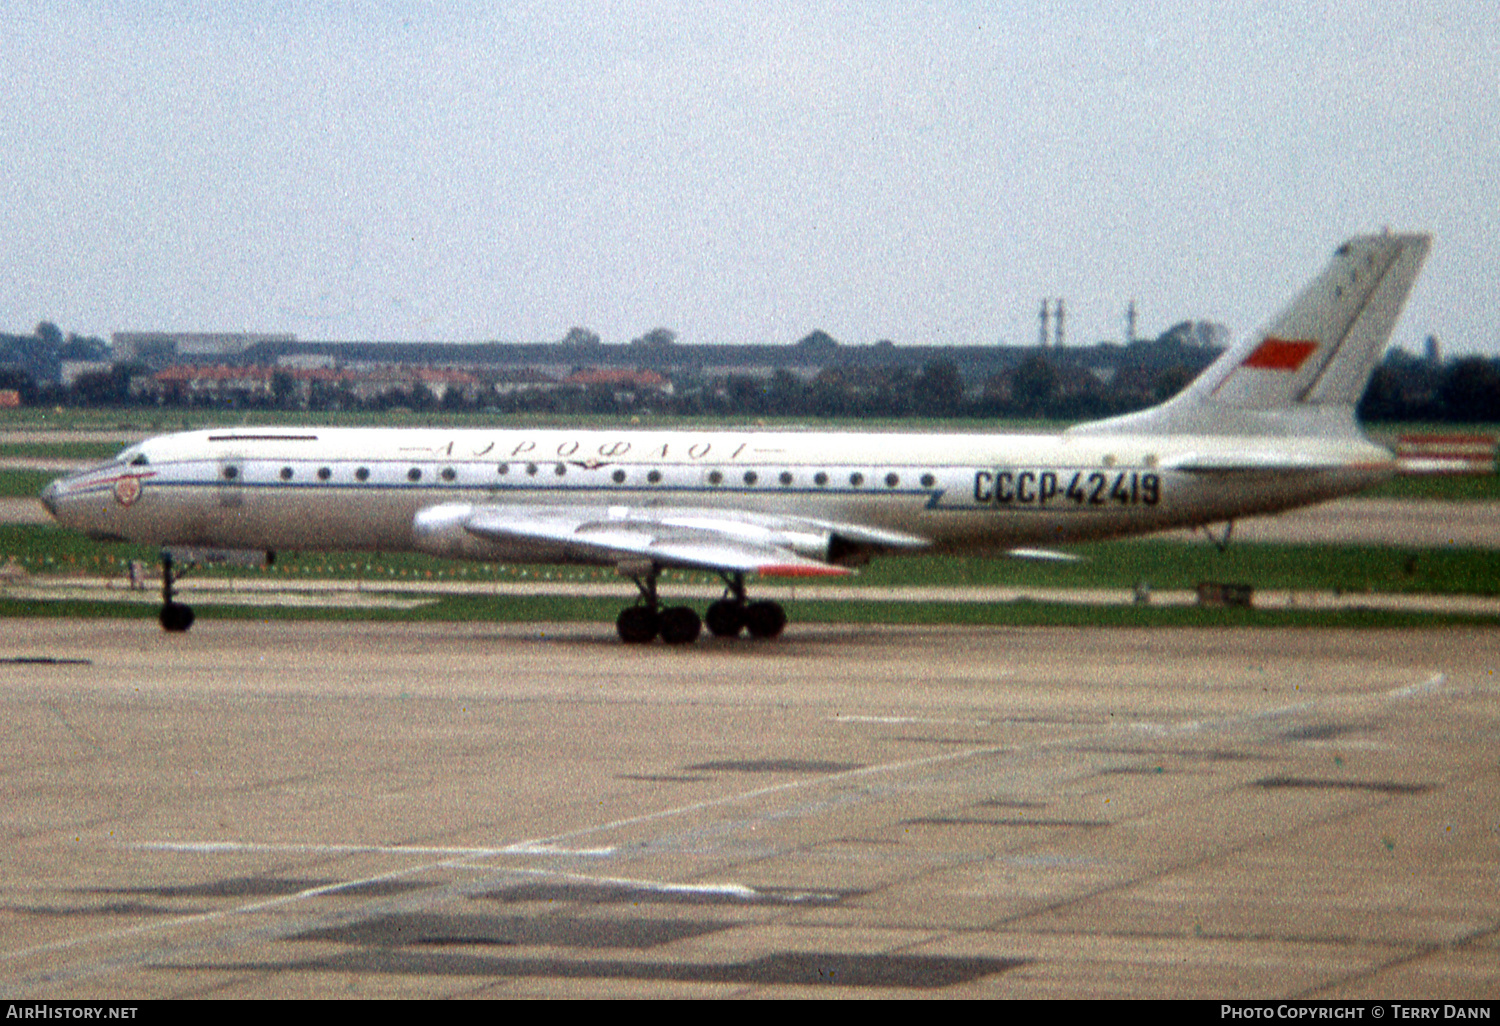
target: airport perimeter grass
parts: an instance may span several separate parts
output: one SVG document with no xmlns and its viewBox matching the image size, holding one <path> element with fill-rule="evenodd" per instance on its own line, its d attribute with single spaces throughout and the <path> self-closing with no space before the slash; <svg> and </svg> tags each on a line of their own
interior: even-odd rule
<svg viewBox="0 0 1500 1026">
<path fill-rule="evenodd" d="M 799 623 L 870 625 L 931 625 L 1009 627 L 1217 628 L 1398 629 L 1453 627 L 1500 628 L 1500 616 L 1351 609 L 1343 610 L 1247 609 L 1145 606 L 1116 606 L 1022 601 L 993 603 L 952 603 L 824 602 L 802 599 L 785 603 L 792 634 Z M 444 597 L 410 610 L 219 605 L 190 596 L 199 621 L 232 620 L 261 621 L 531 623 L 598 623 L 607 632 L 626 600 L 623 594 L 620 599 L 531 597 Z M 37 603 L 0 598 L 0 619 L 18 617 L 116 619 L 155 623 L 158 606 L 150 604 L 72 601 Z"/>
<path fill-rule="evenodd" d="M 1244 583 L 1256 588 L 1373 593 L 1492 595 L 1500 592 L 1500 552 L 1486 550 L 1239 544 L 1222 553 L 1207 543 L 1120 541 L 1071 547 L 1084 558 L 1076 563 L 1038 563 L 1001 558 L 928 556 L 882 559 L 834 586 L 903 587 L 1131 588 L 1144 582 L 1154 590 L 1192 589 L 1201 581 Z M 352 620 L 609 621 L 634 597 L 631 584 L 608 569 L 458 563 L 405 554 L 322 553 L 282 555 L 271 569 L 219 568 L 196 571 L 194 576 L 275 579 L 288 581 L 363 580 L 391 592 L 418 595 L 431 601 L 409 610 L 216 605 L 214 593 L 184 594 L 203 618 Z M 799 583 L 788 606 L 793 621 L 1017 625 L 1401 627 L 1458 624 L 1500 626 L 1498 617 L 1391 612 L 1229 609 L 1045 602 L 1028 599 L 998 602 L 825 600 L 817 583 Z M 12 600 L 0 593 L 0 617 L 37 615 L 148 618 L 156 614 L 157 551 L 147 546 L 100 545 L 49 525 L 0 525 L 0 565 L 11 563 L 33 577 L 61 581 L 74 575 L 125 577 L 128 560 L 142 561 L 151 589 L 140 603 Z M 619 594 L 607 597 L 426 594 L 420 587 L 436 582 L 486 582 L 605 583 Z M 716 584 L 714 575 L 668 571 L 660 584 L 667 603 L 684 583 Z"/>
<path fill-rule="evenodd" d="M 0 497 L 9 498 L 35 498 L 48 483 L 59 476 L 57 472 L 10 469 L 0 469 Z"/>
<path fill-rule="evenodd" d="M 1021 560 L 997 556 L 894 556 L 875 560 L 849 578 L 797 583 L 798 595 L 812 599 L 821 587 L 933 587 L 1132 588 L 1142 582 L 1157 590 L 1193 589 L 1202 581 L 1244 583 L 1260 589 L 1475 595 L 1500 595 L 1500 550 L 1234 543 L 1224 552 L 1207 543 L 1147 539 L 1090 543 L 1062 547 L 1080 558 L 1075 562 Z M 301 580 L 314 579 L 359 580 L 396 585 L 407 582 L 616 582 L 628 593 L 630 585 L 610 569 L 460 562 L 402 553 L 281 553 L 272 568 L 214 567 L 199 572 L 205 575 Z M 0 524 L 0 565 L 11 561 L 29 574 L 123 574 L 130 560 L 141 561 L 154 576 L 159 551 L 151 546 L 97 543 L 53 525 Z M 717 582 L 715 574 L 668 570 L 661 579 L 665 591 L 678 581 Z"/>
<path fill-rule="evenodd" d="M 1142 582 L 1157 590 L 1190 589 L 1203 581 L 1246 583 L 1258 588 L 1478 595 L 1500 594 L 1500 551 L 1484 549 L 1298 545 L 1237 543 L 1222 552 L 1206 542 L 1125 540 L 1065 546 L 1077 562 L 1040 561 L 978 556 L 894 556 L 875 560 L 849 578 L 797 584 L 798 592 L 812 598 L 820 587 L 998 586 L 1061 588 L 1132 588 Z M 280 553 L 273 568 L 234 567 L 205 569 L 201 574 L 295 580 L 320 578 L 377 582 L 486 582 L 497 581 L 618 582 L 628 590 L 628 584 L 610 569 L 460 562 L 402 553 Z M 28 573 L 123 573 L 129 560 L 139 560 L 154 574 L 159 551 L 151 546 L 97 543 L 53 525 L 0 524 L 0 565 L 11 560 Z M 679 581 L 717 582 L 713 574 L 670 571 L 662 576 L 664 589 Z"/>
</svg>

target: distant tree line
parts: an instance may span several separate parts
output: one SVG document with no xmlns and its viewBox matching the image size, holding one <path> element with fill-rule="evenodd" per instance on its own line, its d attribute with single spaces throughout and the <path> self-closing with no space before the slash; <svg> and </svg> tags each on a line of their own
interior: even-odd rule
<svg viewBox="0 0 1500 1026">
<path fill-rule="evenodd" d="M 1359 406 L 1360 418 L 1366 421 L 1428 421 L 1454 423 L 1500 422 L 1500 359 L 1472 356 L 1440 361 L 1413 356 L 1398 348 L 1390 350 L 1381 364 L 1377 366 Z"/>
<path fill-rule="evenodd" d="M 1027 350 L 1012 368 L 982 381 L 966 381 L 955 361 L 935 358 L 918 369 L 899 366 L 829 366 L 816 373 L 778 369 L 768 376 L 691 370 L 673 371 L 669 388 L 630 384 L 566 384 L 538 378 L 520 381 L 500 370 L 471 369 L 474 385 L 433 389 L 420 382 L 395 383 L 374 394 L 359 394 L 346 383 L 317 380 L 299 385 L 290 372 L 277 368 L 267 388 L 196 393 L 139 387 L 153 372 L 143 364 L 118 364 L 78 375 L 69 386 L 61 383 L 58 370 L 64 360 L 106 362 L 109 348 L 99 339 L 64 334 L 45 321 L 29 336 L 0 334 L 0 389 L 15 390 L 24 405 L 91 407 L 235 408 L 323 411 L 408 409 L 418 411 L 568 414 L 885 419 L 908 418 L 1038 418 L 1073 421 L 1125 413 L 1159 403 L 1179 391 L 1222 351 L 1192 340 L 1187 321 L 1154 340 L 1110 347 L 1107 361 L 1087 348 Z M 1396 347 L 1378 364 L 1358 409 L 1364 421 L 1500 422 L 1500 358 L 1464 357 L 1446 361 L 1412 355 Z M 674 333 L 660 327 L 630 343 L 644 350 L 674 345 Z M 835 350 L 834 340 L 816 332 L 797 345 Z M 573 329 L 572 341 L 600 344 L 592 331 Z"/>
</svg>

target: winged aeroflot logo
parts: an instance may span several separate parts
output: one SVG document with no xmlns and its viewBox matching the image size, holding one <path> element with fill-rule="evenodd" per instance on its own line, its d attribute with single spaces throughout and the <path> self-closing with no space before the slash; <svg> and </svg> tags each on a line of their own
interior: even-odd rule
<svg viewBox="0 0 1500 1026">
<path fill-rule="evenodd" d="M 142 490 L 141 478 L 133 476 L 127 476 L 117 479 L 114 488 L 114 494 L 117 501 L 123 506 L 130 506 L 139 498 Z"/>
</svg>

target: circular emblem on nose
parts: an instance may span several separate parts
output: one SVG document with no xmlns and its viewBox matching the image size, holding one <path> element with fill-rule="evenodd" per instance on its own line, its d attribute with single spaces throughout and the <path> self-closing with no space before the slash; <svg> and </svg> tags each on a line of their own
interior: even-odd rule
<svg viewBox="0 0 1500 1026">
<path fill-rule="evenodd" d="M 140 479 L 136 477 L 122 477 L 115 483 L 114 492 L 117 501 L 123 506 L 130 506 L 140 497 L 141 489 Z"/>
</svg>

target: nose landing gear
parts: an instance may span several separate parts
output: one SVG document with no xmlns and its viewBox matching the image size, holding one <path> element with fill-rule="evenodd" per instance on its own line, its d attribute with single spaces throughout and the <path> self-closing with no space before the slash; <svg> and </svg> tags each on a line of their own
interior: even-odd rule
<svg viewBox="0 0 1500 1026">
<path fill-rule="evenodd" d="M 174 587 L 179 575 L 174 568 L 174 562 L 170 552 L 163 550 L 161 555 L 163 570 L 162 594 L 163 604 L 158 617 L 162 630 L 172 633 L 182 633 L 188 631 L 194 622 L 195 615 L 191 607 L 176 600 Z"/>
</svg>

